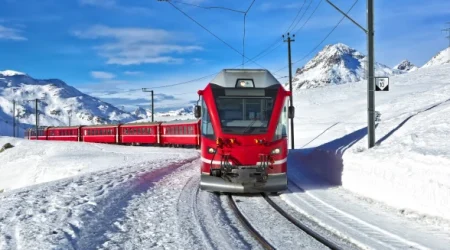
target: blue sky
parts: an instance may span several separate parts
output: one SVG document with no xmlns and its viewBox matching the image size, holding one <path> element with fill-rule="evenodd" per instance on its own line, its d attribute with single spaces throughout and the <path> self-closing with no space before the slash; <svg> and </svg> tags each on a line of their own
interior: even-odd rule
<svg viewBox="0 0 450 250">
<path fill-rule="evenodd" d="M 235 67 L 242 62 L 242 56 L 228 47 L 166 2 L 149 0 L 0 0 L 0 70 L 9 69 L 25 72 L 36 78 L 59 78 L 83 91 L 119 106 L 124 105 L 128 110 L 140 105 L 147 105 L 148 93 L 127 90 L 145 87 L 150 88 L 177 83 L 212 74 L 223 68 Z M 450 19 L 450 0 L 404 0 L 388 1 L 375 1 L 376 61 L 393 66 L 405 58 L 420 66 L 449 44 L 441 30 Z M 296 34 L 296 39 L 292 46 L 293 62 L 301 58 L 314 48 L 338 21 L 342 16 L 324 0 L 277 0 L 256 0 L 246 18 L 245 55 L 251 58 L 277 40 L 282 41 L 281 35 L 287 30 L 303 5 L 300 16 L 304 15 L 293 32 L 303 26 Z M 178 3 L 182 2 L 204 6 L 221 6 L 245 11 L 253 0 L 181 0 L 171 2 L 192 17 L 237 50 L 242 52 L 243 14 L 219 9 L 204 9 Z M 196 90 L 203 88 L 212 76 L 199 81 L 166 88 L 154 88 L 157 100 L 156 107 L 167 108 L 174 106 L 182 106 L 196 98 Z M 364 33 L 346 19 L 322 45 L 306 59 L 310 59 L 327 44 L 342 42 L 366 54 L 366 42 Z M 287 47 L 285 43 L 278 46 L 272 53 L 257 61 L 261 65 L 273 71 L 287 65 Z M 359 0 L 350 15 L 365 27 L 365 0 Z M 353 4 L 354 0 L 332 0 L 345 11 Z M 317 6 L 317 10 L 306 25 L 305 20 Z M 276 76 L 287 76 L 287 70 L 280 70 Z M 294 70 L 308 61 L 304 60 L 295 65 Z M 246 67 L 257 68 L 261 66 L 250 63 Z"/>
</svg>

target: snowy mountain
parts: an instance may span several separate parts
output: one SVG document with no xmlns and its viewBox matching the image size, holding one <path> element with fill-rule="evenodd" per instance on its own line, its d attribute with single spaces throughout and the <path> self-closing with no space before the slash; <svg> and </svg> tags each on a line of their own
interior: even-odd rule
<svg viewBox="0 0 450 250">
<path fill-rule="evenodd" d="M 160 112 L 154 114 L 157 116 L 163 117 L 174 116 L 186 116 L 191 115 L 193 114 L 194 106 L 189 106 L 191 107 L 180 108 L 182 109 L 173 110 L 165 112 Z"/>
<path fill-rule="evenodd" d="M 141 107 L 138 107 L 137 109 L 130 113 L 137 117 L 143 119 L 150 117 L 151 117 L 151 111 L 145 109 Z"/>
<path fill-rule="evenodd" d="M 332 45 L 328 45 L 303 67 L 297 69 L 296 74 L 293 79 L 293 85 L 294 89 L 306 89 L 341 84 L 349 82 L 355 82 L 360 81 L 366 78 L 365 74 L 365 65 L 367 60 L 366 56 L 354 49 L 342 43 Z M 398 70 L 389 68 L 388 66 L 378 63 L 375 64 L 375 72 L 376 76 L 384 76 L 396 74 L 401 74 L 402 72 Z"/>
<path fill-rule="evenodd" d="M 194 105 L 188 107 L 182 108 L 175 110 L 170 110 L 163 112 L 155 112 L 154 122 L 163 122 L 177 120 L 186 120 L 195 119 L 193 113 L 194 109 Z M 142 119 L 131 122 L 132 123 L 150 122 L 151 120 L 151 112 L 147 112 L 147 117 L 144 117 Z M 141 117 L 143 116 L 138 115 L 137 116 Z"/>
<path fill-rule="evenodd" d="M 69 116 L 71 120 L 71 125 L 80 125 L 101 124 L 115 122 L 126 122 L 137 119 L 137 117 L 122 111 L 110 104 L 93 97 L 85 94 L 79 91 L 75 88 L 58 79 L 51 79 L 41 80 L 33 78 L 27 74 L 10 70 L 0 71 L 0 123 L 3 121 L 11 124 L 13 113 L 13 100 L 16 100 L 16 113 L 17 121 L 23 126 L 23 124 L 35 124 L 35 118 L 36 104 L 35 99 L 39 99 L 38 104 L 39 125 L 46 126 L 54 126 L 69 125 Z M 2 130 L 0 134 L 12 134 L 12 130 L 6 132 Z"/>
<path fill-rule="evenodd" d="M 413 64 L 409 61 L 407 60 L 403 60 L 402 62 L 395 66 L 394 67 L 393 69 L 395 70 L 399 70 L 406 73 L 407 72 L 415 71 L 419 68 Z"/>
<path fill-rule="evenodd" d="M 430 67 L 432 66 L 441 65 L 445 64 L 450 63 L 450 47 L 441 51 L 437 54 L 429 61 L 423 66 L 421 67 L 424 68 Z"/>
</svg>

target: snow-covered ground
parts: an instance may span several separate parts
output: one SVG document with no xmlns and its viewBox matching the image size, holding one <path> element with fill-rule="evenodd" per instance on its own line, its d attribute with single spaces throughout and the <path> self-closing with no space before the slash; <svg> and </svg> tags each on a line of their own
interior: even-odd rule
<svg viewBox="0 0 450 250">
<path fill-rule="evenodd" d="M 0 137 L 0 147 L 9 142 L 15 147 L 0 153 L 0 188 L 6 191 L 40 183 L 46 182 L 102 170 L 115 169 L 119 167 L 139 165 L 149 162 L 158 162 L 163 165 L 168 162 L 176 161 L 197 156 L 197 152 L 193 150 L 184 150 L 167 148 L 122 146 L 114 145 L 90 143 L 43 141 L 32 141 L 9 137 Z"/>
<path fill-rule="evenodd" d="M 424 215 L 450 219 L 450 144 L 448 139 L 450 135 L 450 64 L 420 69 L 406 74 L 390 77 L 390 92 L 376 92 L 376 110 L 381 112 L 381 120 L 376 127 L 376 138 L 377 146 L 367 151 L 367 140 L 366 81 L 336 86 L 298 91 L 294 97 L 296 107 L 295 134 L 296 149 L 289 155 L 296 166 L 292 166 L 321 176 L 334 186 L 340 186 L 362 196 L 383 202 L 407 214 L 410 210 Z"/>
</svg>

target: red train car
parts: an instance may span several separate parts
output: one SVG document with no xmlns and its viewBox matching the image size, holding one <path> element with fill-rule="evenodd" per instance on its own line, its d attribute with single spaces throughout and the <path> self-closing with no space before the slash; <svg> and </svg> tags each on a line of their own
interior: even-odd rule
<svg viewBox="0 0 450 250">
<path fill-rule="evenodd" d="M 200 142 L 199 132 L 199 128 L 200 120 L 184 120 L 182 121 L 176 121 L 166 122 L 161 124 L 161 132 L 160 130 L 161 143 L 162 145 L 177 146 L 199 146 Z"/>
<path fill-rule="evenodd" d="M 261 192 L 278 192 L 287 189 L 287 126 L 288 117 L 294 117 L 294 107 L 287 107 L 287 98 L 291 93 L 287 91 L 283 87 L 269 71 L 261 69 L 224 69 L 203 90 L 197 91 L 202 98 L 201 106 L 197 105 L 195 109 L 195 115 L 198 119 L 201 115 L 201 179 L 200 186 L 202 190 L 218 192 L 244 193 Z"/>
<path fill-rule="evenodd" d="M 135 144 L 139 145 L 144 144 L 160 144 L 160 125 L 159 121 L 154 123 L 138 123 L 124 124 L 120 125 L 119 130 L 119 142 L 122 144 Z"/>
<path fill-rule="evenodd" d="M 38 140 L 48 140 L 48 128 L 50 127 L 42 127 L 38 128 Z M 29 128 L 27 132 L 27 138 L 30 140 L 36 140 L 36 129 L 34 128 Z"/>
<path fill-rule="evenodd" d="M 71 127 L 49 127 L 47 130 L 47 139 L 49 140 L 70 141 L 80 141 L 81 136 L 80 135 L 81 126 L 73 126 Z"/>
<path fill-rule="evenodd" d="M 119 143 L 119 136 L 118 132 L 119 132 L 120 125 L 96 125 L 94 126 L 82 126 L 81 129 L 81 140 L 84 142 L 109 143 Z"/>
</svg>

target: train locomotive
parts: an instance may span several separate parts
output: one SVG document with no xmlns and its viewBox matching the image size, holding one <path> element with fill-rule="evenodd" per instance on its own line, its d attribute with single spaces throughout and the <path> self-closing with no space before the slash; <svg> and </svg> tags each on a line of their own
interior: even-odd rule
<svg viewBox="0 0 450 250">
<path fill-rule="evenodd" d="M 200 189 L 215 192 L 244 193 L 267 192 L 275 193 L 287 189 L 287 153 L 288 118 L 294 118 L 294 107 L 288 105 L 287 97 L 291 95 L 268 70 L 260 69 L 224 69 L 202 90 L 198 90 L 199 100 L 195 108 L 195 116 L 201 119 L 201 176 Z"/>
</svg>

